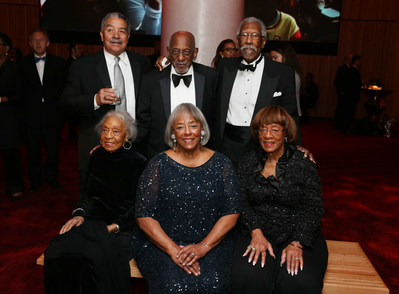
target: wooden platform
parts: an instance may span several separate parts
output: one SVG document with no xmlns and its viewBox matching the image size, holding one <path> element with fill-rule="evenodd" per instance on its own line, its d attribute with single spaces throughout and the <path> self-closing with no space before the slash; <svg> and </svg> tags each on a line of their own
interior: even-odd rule
<svg viewBox="0 0 399 294">
<path fill-rule="evenodd" d="M 130 265 L 131 277 L 136 278 L 142 278 L 142 276 L 138 268 L 134 259 L 131 259 L 130 261 Z M 36 264 L 44 266 L 44 253 L 36 260 Z"/>
<path fill-rule="evenodd" d="M 357 242 L 329 241 L 327 241 L 329 254 L 329 258 L 327 270 L 324 280 L 323 294 L 389 294 L 389 290 L 381 279 L 362 249 Z M 143 278 L 134 259 L 130 260 L 131 277 L 138 278 Z M 44 265 L 44 253 L 37 259 L 36 263 L 40 265 Z"/>
<path fill-rule="evenodd" d="M 358 242 L 327 241 L 329 256 L 327 271 L 324 280 L 323 294 L 388 294 L 389 290 L 381 279 L 371 263 L 360 246 Z"/>
</svg>

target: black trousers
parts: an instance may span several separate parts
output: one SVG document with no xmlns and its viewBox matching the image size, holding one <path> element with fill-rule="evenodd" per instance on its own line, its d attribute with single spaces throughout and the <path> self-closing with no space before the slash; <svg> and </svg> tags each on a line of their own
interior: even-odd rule
<svg viewBox="0 0 399 294">
<path fill-rule="evenodd" d="M 46 162 L 44 168 L 45 178 L 48 182 L 52 182 L 58 180 L 59 152 L 60 129 L 58 125 L 45 127 L 33 127 L 28 129 L 27 143 L 28 159 L 28 172 L 31 182 L 35 184 L 42 184 L 41 152 L 42 143 L 43 141 L 46 153 Z"/>
<path fill-rule="evenodd" d="M 324 275 L 326 270 L 328 258 L 328 252 L 326 243 L 324 238 L 321 234 L 314 240 L 312 248 L 304 247 L 303 252 L 303 256 L 304 262 L 303 271 L 299 270 L 297 275 L 291 276 L 286 269 L 286 264 L 280 267 L 281 256 L 282 250 L 278 250 L 272 243 L 276 259 L 267 254 L 266 263 L 264 269 L 260 266 L 260 258 L 255 266 L 248 262 L 248 256 L 244 257 L 242 256 L 251 240 L 251 235 L 243 236 L 240 232 L 237 235 L 233 261 L 231 294 L 258 294 L 286 294 L 291 293 L 300 294 L 298 293 L 311 294 L 322 293 Z"/>
<path fill-rule="evenodd" d="M 7 193 L 11 194 L 20 192 L 24 192 L 24 187 L 23 172 L 19 148 L 13 148 L 11 149 L 6 149 L 2 150 L 3 156 L 3 161 L 5 181 Z"/>
</svg>

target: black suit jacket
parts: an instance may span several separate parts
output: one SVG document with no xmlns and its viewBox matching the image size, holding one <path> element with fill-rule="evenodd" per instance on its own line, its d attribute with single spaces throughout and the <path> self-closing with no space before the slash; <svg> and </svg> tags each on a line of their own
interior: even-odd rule
<svg viewBox="0 0 399 294">
<path fill-rule="evenodd" d="M 297 108 L 295 89 L 295 78 L 294 71 L 286 65 L 272 61 L 264 57 L 264 67 L 261 84 L 258 95 L 252 119 L 263 108 L 270 105 L 278 105 L 284 108 L 294 119 L 299 127 L 299 120 Z M 219 73 L 218 98 L 219 106 L 218 104 L 215 138 L 219 150 L 222 151 L 230 146 L 223 146 L 224 133 L 231 94 L 238 69 L 238 65 L 242 62 L 242 58 L 222 58 L 217 69 Z M 241 155 L 254 147 L 249 133 L 246 141 L 242 143 L 242 150 Z M 234 162 L 238 162 L 240 158 L 231 158 Z"/>
<path fill-rule="evenodd" d="M 17 93 L 24 102 L 24 115 L 26 122 L 28 128 L 33 127 L 47 127 L 57 125 L 61 122 L 60 117 L 59 99 L 63 89 L 65 80 L 65 60 L 52 54 L 47 53 L 43 76 L 43 83 L 41 83 L 34 58 L 33 53 L 22 58 L 18 65 L 17 84 Z"/>
<path fill-rule="evenodd" d="M 94 130 L 95 125 L 103 116 L 107 112 L 116 108 L 111 105 L 101 105 L 98 110 L 94 110 L 94 97 L 100 89 L 112 87 L 111 80 L 109 75 L 103 50 L 98 52 L 81 58 L 72 63 L 64 91 L 61 98 L 61 103 L 62 109 L 71 115 L 78 115 L 80 118 L 79 143 L 79 168 L 83 171 L 87 171 L 89 160 L 89 153 L 92 148 L 99 144 L 99 139 Z M 149 61 L 146 57 L 136 53 L 126 51 L 129 59 L 133 75 L 135 92 L 135 97 L 137 97 L 141 78 L 144 72 L 148 71 L 150 67 Z"/>
<path fill-rule="evenodd" d="M 170 81 L 171 65 L 170 65 L 162 71 L 155 69 L 144 76 L 142 82 L 137 107 L 138 136 L 137 141 L 145 146 L 146 155 L 150 158 L 159 153 L 169 148 L 165 143 L 164 137 L 164 133 L 168 118 L 171 112 Z M 215 121 L 216 93 L 217 85 L 217 72 L 211 68 L 197 63 L 193 63 L 196 99 L 196 105 L 203 113 L 207 121 L 212 132 Z"/>
</svg>

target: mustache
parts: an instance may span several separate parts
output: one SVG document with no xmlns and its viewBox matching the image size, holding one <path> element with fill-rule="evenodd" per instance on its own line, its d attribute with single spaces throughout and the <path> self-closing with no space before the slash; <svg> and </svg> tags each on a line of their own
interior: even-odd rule
<svg viewBox="0 0 399 294">
<path fill-rule="evenodd" d="M 113 43 L 122 44 L 122 41 L 118 39 L 112 39 L 108 42 Z"/>
<path fill-rule="evenodd" d="M 242 45 L 244 46 L 240 47 L 240 50 L 244 50 L 249 49 L 256 51 L 257 49 L 258 48 L 252 45 Z"/>
</svg>

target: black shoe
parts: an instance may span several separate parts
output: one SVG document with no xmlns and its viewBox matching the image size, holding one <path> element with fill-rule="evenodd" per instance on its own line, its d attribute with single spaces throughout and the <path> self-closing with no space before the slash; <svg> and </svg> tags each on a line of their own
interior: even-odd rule
<svg viewBox="0 0 399 294">
<path fill-rule="evenodd" d="M 40 183 L 33 183 L 29 190 L 31 193 L 34 193 L 39 191 L 41 187 L 42 184 Z"/>
<path fill-rule="evenodd" d="M 57 190 L 61 190 L 63 189 L 63 185 L 61 184 L 56 180 L 54 181 L 48 181 L 48 184 L 52 187 Z"/>
</svg>

